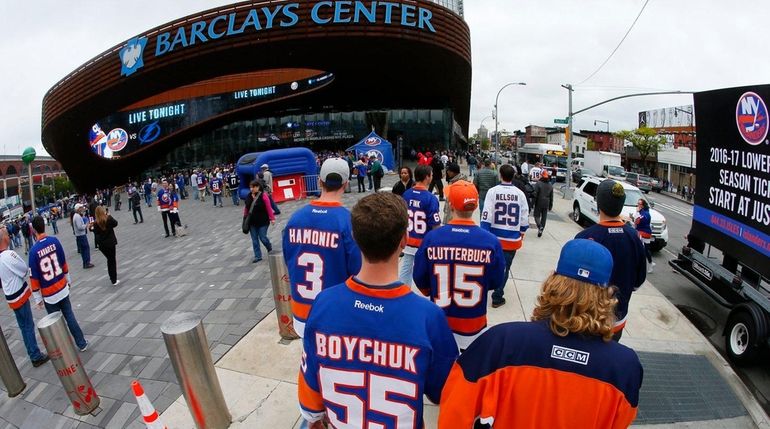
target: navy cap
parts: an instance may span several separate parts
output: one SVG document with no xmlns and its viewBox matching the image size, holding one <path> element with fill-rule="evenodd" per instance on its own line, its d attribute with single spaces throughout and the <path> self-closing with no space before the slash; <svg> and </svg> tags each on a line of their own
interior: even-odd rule
<svg viewBox="0 0 770 429">
<path fill-rule="evenodd" d="M 562 248 L 556 271 L 557 274 L 599 286 L 604 287 L 608 286 L 613 267 L 613 261 L 612 256 L 608 249 L 592 240 L 584 239 L 573 239 L 565 244 Z"/>
</svg>

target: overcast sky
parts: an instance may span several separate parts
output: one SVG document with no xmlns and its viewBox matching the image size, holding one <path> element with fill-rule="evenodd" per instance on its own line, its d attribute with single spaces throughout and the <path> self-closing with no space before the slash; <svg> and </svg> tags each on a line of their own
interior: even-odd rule
<svg viewBox="0 0 770 429">
<path fill-rule="evenodd" d="M 553 119 L 567 115 L 567 91 L 559 86 L 568 82 L 575 85 L 574 110 L 620 95 L 651 90 L 703 90 L 770 82 L 769 29 L 770 7 L 765 0 L 651 0 L 630 35 L 607 65 L 590 80 L 579 86 L 610 54 L 642 7 L 645 0 L 465 0 L 466 19 L 471 29 L 473 53 L 473 78 L 471 135 L 492 111 L 496 93 L 505 83 L 523 81 L 528 85 L 506 88 L 499 97 L 500 129 L 522 129 L 529 124 L 551 126 Z M 57 81 L 94 56 L 150 28 L 186 15 L 231 2 L 210 0 L 55 1 L 49 0 L 3 0 L 0 4 L 0 57 L 3 61 L 0 70 L 0 154 L 18 154 L 24 147 L 33 146 L 43 153 L 39 136 L 42 95 Z M 607 129 L 605 124 L 594 125 L 595 120 L 609 121 L 611 131 L 635 128 L 639 111 L 692 103 L 692 96 L 655 96 L 618 101 L 576 116 L 576 129 Z M 495 129 L 491 117 L 483 123 L 490 129 Z"/>
</svg>

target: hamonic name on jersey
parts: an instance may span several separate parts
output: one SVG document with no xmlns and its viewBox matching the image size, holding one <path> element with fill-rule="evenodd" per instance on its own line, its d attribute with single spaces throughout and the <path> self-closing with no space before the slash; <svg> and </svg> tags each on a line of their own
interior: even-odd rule
<svg viewBox="0 0 770 429">
<path fill-rule="evenodd" d="M 287 233 L 288 231 L 289 242 L 293 244 L 308 244 L 328 248 L 335 249 L 339 247 L 339 233 L 334 232 L 330 232 L 307 228 L 288 228 Z"/>
</svg>

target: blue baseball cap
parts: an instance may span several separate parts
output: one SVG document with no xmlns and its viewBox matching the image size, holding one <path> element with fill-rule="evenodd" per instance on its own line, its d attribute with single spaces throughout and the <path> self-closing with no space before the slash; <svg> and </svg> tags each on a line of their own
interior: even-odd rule
<svg viewBox="0 0 770 429">
<path fill-rule="evenodd" d="M 608 287 L 613 267 L 613 259 L 609 250 L 602 245 L 592 240 L 584 239 L 573 239 L 563 246 L 557 266 L 556 273 L 570 278 L 589 283 L 602 287 Z"/>
</svg>

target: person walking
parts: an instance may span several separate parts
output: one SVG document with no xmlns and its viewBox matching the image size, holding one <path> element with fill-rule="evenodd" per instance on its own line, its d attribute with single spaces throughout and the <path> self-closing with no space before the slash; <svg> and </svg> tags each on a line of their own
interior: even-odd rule
<svg viewBox="0 0 770 429">
<path fill-rule="evenodd" d="M 401 196 L 405 193 L 404 192 L 414 186 L 413 174 L 411 168 L 407 166 L 403 166 L 399 171 L 399 182 L 396 183 L 392 189 L 392 193 Z"/>
<path fill-rule="evenodd" d="M 50 223 L 52 227 L 55 236 L 59 232 L 57 223 L 58 221 L 61 217 L 61 208 L 57 206 L 58 207 L 54 207 L 51 209 L 50 218 Z"/>
<path fill-rule="evenodd" d="M 236 169 L 232 169 L 227 176 L 227 186 L 231 196 L 232 200 L 234 206 L 238 206 L 240 199 L 238 190 L 240 184 L 240 180 L 235 170 Z"/>
<path fill-rule="evenodd" d="M 546 224 L 548 211 L 552 210 L 553 206 L 553 186 L 550 180 L 550 176 L 548 172 L 544 170 L 541 175 L 539 180 L 534 187 L 534 216 L 538 231 L 538 237 L 541 237 Z"/>
<path fill-rule="evenodd" d="M 178 206 L 178 199 L 175 201 L 169 189 L 169 183 L 165 180 L 163 180 L 157 194 L 158 206 L 158 211 L 161 212 L 163 224 L 165 232 L 165 237 L 170 237 L 168 224 L 170 211 Z M 175 237 L 176 235 L 176 225 L 172 220 L 171 225 L 171 231 Z"/>
<path fill-rule="evenodd" d="M 358 193 L 366 192 L 365 180 L 368 175 L 368 165 L 359 159 L 356 166 L 357 170 Z"/>
<path fill-rule="evenodd" d="M 113 286 L 119 285 L 119 281 L 117 277 L 117 270 L 116 253 L 117 239 L 115 235 L 114 228 L 118 226 L 118 222 L 109 214 L 107 209 L 103 206 L 96 207 L 95 220 L 93 227 L 96 241 L 99 249 L 107 259 L 107 267 L 109 278 Z"/>
<path fill-rule="evenodd" d="M 340 158 L 329 158 L 322 164 L 319 176 L 320 197 L 295 212 L 288 221 L 282 235 L 282 246 L 292 291 L 292 310 L 295 330 L 301 338 L 304 334 L 304 326 L 316 296 L 323 290 L 343 282 L 351 276 L 357 273 L 361 266 L 361 253 L 353 238 L 351 227 L 350 212 L 341 203 L 348 180 L 349 169 L 346 161 Z"/>
<path fill-rule="evenodd" d="M 473 182 L 479 193 L 480 201 L 486 201 L 486 196 L 488 191 L 499 184 L 499 179 L 497 173 L 492 169 L 491 164 L 492 166 L 491 160 L 487 158 L 483 162 L 483 167 L 476 175 L 473 180 Z M 480 206 L 480 210 L 483 210 L 484 206 Z"/>
<path fill-rule="evenodd" d="M 190 184 L 193 196 L 193 199 L 198 200 L 199 198 L 199 191 L 197 186 L 198 182 L 197 177 L 198 179 L 198 174 L 197 170 L 194 170 L 192 174 L 190 176 Z"/>
<path fill-rule="evenodd" d="M 443 182 L 443 172 L 445 167 L 442 161 L 440 156 L 435 156 L 431 161 L 430 165 L 432 169 L 432 181 L 429 186 L 428 191 L 432 193 L 435 187 L 438 191 L 439 201 L 444 201 Z"/>
<path fill-rule="evenodd" d="M 652 273 L 655 264 L 652 260 L 652 255 L 650 249 L 650 245 L 652 241 L 651 218 L 649 203 L 644 199 L 640 198 L 637 203 L 637 215 L 633 217 L 635 227 L 644 246 L 647 263 L 647 273 Z"/>
<path fill-rule="evenodd" d="M 614 259 L 610 283 L 617 288 L 617 294 L 618 304 L 615 311 L 616 315 L 613 338 L 617 341 L 621 338 L 626 322 L 631 294 L 642 285 L 646 278 L 646 261 L 644 248 L 636 230 L 625 222 L 621 215 L 626 197 L 623 185 L 611 179 L 607 179 L 600 183 L 596 192 L 596 200 L 599 213 L 599 222 L 578 233 L 575 238 L 591 239 L 607 248 Z"/>
<path fill-rule="evenodd" d="M 31 221 L 38 241 L 32 248 L 29 256 L 30 280 L 32 291 L 41 291 L 44 305 L 48 314 L 60 311 L 64 318 L 77 347 L 82 353 L 88 349 L 88 343 L 74 315 L 69 297 L 71 280 L 65 255 L 62 245 L 56 237 L 50 237 L 45 234 L 45 224 L 41 216 L 37 216 Z"/>
<path fill-rule="evenodd" d="M 446 167 L 446 176 L 447 184 L 444 190 L 445 199 L 449 200 L 452 184 L 456 183 L 459 181 L 469 181 L 468 177 L 460 172 L 460 167 L 457 163 L 450 162 Z M 443 210 L 443 224 L 446 225 L 452 220 L 453 214 L 450 204 L 445 204 Z"/>
<path fill-rule="evenodd" d="M 371 173 L 373 179 L 374 185 L 374 192 L 378 192 L 381 187 L 381 181 L 384 176 L 384 168 L 380 160 L 376 156 L 372 156 Z"/>
<path fill-rule="evenodd" d="M 644 370 L 633 349 L 611 341 L 616 301 L 610 278 L 613 267 L 613 257 L 606 248 L 590 240 L 571 240 L 562 248 L 556 271 L 543 282 L 530 322 L 509 322 L 492 327 L 472 344 L 454 364 L 442 392 L 438 421 L 438 429 L 483 427 L 477 423 L 494 423 L 495 428 L 541 427 L 546 428 L 627 428 L 636 417 Z"/>
<path fill-rule="evenodd" d="M 415 185 L 404 193 L 402 197 L 406 203 L 408 220 L 407 239 L 399 267 L 399 280 L 404 284 L 412 286 L 415 255 L 428 232 L 441 226 L 440 212 L 440 204 L 437 197 L 432 193 L 428 191 L 428 187 L 432 180 L 432 168 L 427 165 L 418 165 L 415 170 Z"/>
<path fill-rule="evenodd" d="M 269 199 L 274 215 L 280 215 L 281 213 L 277 205 L 273 200 L 272 195 L 273 175 L 269 168 L 269 164 L 264 164 L 261 166 L 263 185 L 264 183 L 264 189 Z"/>
<path fill-rule="evenodd" d="M 40 351 L 35 336 L 35 325 L 31 308 L 30 297 L 38 308 L 43 307 L 40 291 L 33 293 L 25 278 L 28 272 L 27 263 L 15 252 L 9 249 L 10 237 L 6 228 L 0 228 L 0 280 L 8 305 L 14 313 L 28 355 L 34 367 L 39 367 L 48 361 L 49 357 Z"/>
<path fill-rule="evenodd" d="M 152 179 L 148 177 L 147 181 L 145 182 L 143 186 L 145 202 L 149 208 L 150 206 L 151 208 L 152 195 L 153 189 L 152 191 L 153 185 Z"/>
<path fill-rule="evenodd" d="M 492 307 L 496 308 L 505 304 L 504 287 L 510 275 L 510 268 L 517 251 L 522 247 L 525 234 L 529 226 L 529 207 L 524 193 L 512 183 L 516 169 L 511 164 L 505 164 L 499 168 L 502 183 L 491 188 L 485 196 L 481 218 L 481 228 L 490 232 L 498 238 L 501 244 L 505 260 L 505 271 L 504 275 L 505 281 L 492 294 Z M 485 169 L 480 171 L 478 177 L 485 173 Z"/>
<path fill-rule="evenodd" d="M 255 179 L 250 184 L 250 192 L 246 197 L 244 210 L 243 214 L 244 218 L 248 218 L 248 222 L 254 256 L 253 263 L 261 262 L 262 258 L 262 254 L 259 243 L 261 241 L 268 253 L 272 251 L 272 245 L 267 235 L 268 227 L 275 222 L 275 217 L 269 199 L 261 181 Z"/>
<path fill-rule="evenodd" d="M 298 397 L 302 418 L 314 429 L 324 427 L 324 419 L 337 428 L 385 428 L 414 429 L 423 428 L 423 396 L 438 404 L 449 371 L 459 352 L 443 313 L 437 306 L 414 294 L 409 287 L 399 282 L 397 273 L 399 255 L 404 246 L 407 224 L 406 208 L 401 198 L 391 193 L 379 193 L 362 198 L 352 209 L 352 231 L 364 257 L 362 267 L 342 283 L 331 284 L 317 296 L 308 320 L 303 343 L 303 359 L 298 376 Z M 340 412 L 340 401 L 345 403 L 346 413 Z M 331 350 L 346 350 L 340 356 Z M 332 344 L 346 344 L 338 349 Z"/>
<path fill-rule="evenodd" d="M 132 187 L 133 191 L 130 198 L 132 212 L 134 220 L 134 224 L 143 223 L 143 217 L 141 205 L 141 199 L 138 192 L 135 187 Z M 137 219 L 137 212 L 139 216 Z"/>
<path fill-rule="evenodd" d="M 197 184 L 190 186 L 197 186 L 198 193 L 200 202 L 205 202 L 205 197 L 207 185 L 207 181 L 206 174 L 203 170 L 197 174 L 196 178 Z"/>
<path fill-rule="evenodd" d="M 90 246 L 87 235 L 90 228 L 91 224 L 87 216 L 85 216 L 86 208 L 83 204 L 75 204 L 75 212 L 72 219 L 72 224 L 77 246 L 82 259 L 84 270 L 95 266 L 91 263 L 90 250 Z"/>
<path fill-rule="evenodd" d="M 487 292 L 497 290 L 506 280 L 504 273 L 506 264 L 501 245 L 497 237 L 477 226 L 471 217 L 479 204 L 478 192 L 472 182 L 458 181 L 452 185 L 452 191 L 447 197 L 447 204 L 451 206 L 452 220 L 446 225 L 430 232 L 426 235 L 414 258 L 414 282 L 423 295 L 427 296 L 443 310 L 460 350 L 464 350 L 487 328 Z"/>
<path fill-rule="evenodd" d="M 213 206 L 222 208 L 223 206 L 222 199 L 223 183 L 221 179 L 215 175 L 212 178 L 209 184 L 213 200 Z"/>
</svg>

